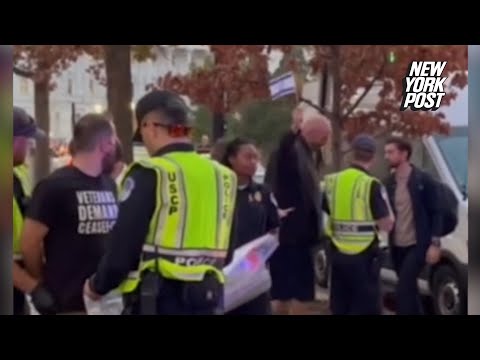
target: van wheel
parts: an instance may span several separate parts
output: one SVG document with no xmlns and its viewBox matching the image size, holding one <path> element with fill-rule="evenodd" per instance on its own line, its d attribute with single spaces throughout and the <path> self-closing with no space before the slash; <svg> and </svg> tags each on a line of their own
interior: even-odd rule
<svg viewBox="0 0 480 360">
<path fill-rule="evenodd" d="M 433 300 L 434 310 L 436 315 L 461 315 L 466 314 L 466 294 L 465 289 L 462 289 L 457 272 L 455 270 L 451 265 L 441 265 L 435 272 L 433 276 Z"/>
<path fill-rule="evenodd" d="M 323 288 L 328 288 L 329 272 L 329 266 L 327 257 L 325 249 L 322 248 L 314 252 L 314 262 L 315 278 L 317 285 Z"/>
</svg>

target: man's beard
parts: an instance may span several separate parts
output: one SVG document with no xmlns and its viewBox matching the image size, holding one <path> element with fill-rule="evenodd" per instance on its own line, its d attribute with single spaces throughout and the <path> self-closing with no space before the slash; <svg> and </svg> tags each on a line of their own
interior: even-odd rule
<svg viewBox="0 0 480 360">
<path fill-rule="evenodd" d="M 18 166 L 24 164 L 26 159 L 26 156 L 14 156 L 13 159 L 13 164 L 14 166 Z"/>
<path fill-rule="evenodd" d="M 391 170 L 395 170 L 402 164 L 399 162 L 395 163 L 391 162 L 393 163 L 389 163 L 389 166 Z"/>
<path fill-rule="evenodd" d="M 102 161 L 102 173 L 106 175 L 110 175 L 113 172 L 115 163 L 115 158 L 113 154 L 109 154 L 105 156 Z"/>
</svg>

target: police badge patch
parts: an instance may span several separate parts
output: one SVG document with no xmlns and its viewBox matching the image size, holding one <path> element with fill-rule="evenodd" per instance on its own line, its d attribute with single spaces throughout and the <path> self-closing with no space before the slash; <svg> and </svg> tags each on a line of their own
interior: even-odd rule
<svg viewBox="0 0 480 360">
<path fill-rule="evenodd" d="M 129 177 L 124 181 L 119 198 L 119 201 L 122 202 L 126 201 L 130 196 L 132 192 L 135 187 L 135 182 L 133 178 Z"/>
</svg>

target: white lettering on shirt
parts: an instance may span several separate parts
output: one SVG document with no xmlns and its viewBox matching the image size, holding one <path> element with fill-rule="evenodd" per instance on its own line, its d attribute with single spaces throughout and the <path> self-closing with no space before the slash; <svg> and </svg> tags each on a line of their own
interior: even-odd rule
<svg viewBox="0 0 480 360">
<path fill-rule="evenodd" d="M 106 234 L 110 232 L 113 227 L 118 216 L 118 206 L 113 192 L 109 191 L 76 191 L 76 197 L 78 204 L 78 224 L 77 233 L 83 235 L 87 235 Z"/>
</svg>

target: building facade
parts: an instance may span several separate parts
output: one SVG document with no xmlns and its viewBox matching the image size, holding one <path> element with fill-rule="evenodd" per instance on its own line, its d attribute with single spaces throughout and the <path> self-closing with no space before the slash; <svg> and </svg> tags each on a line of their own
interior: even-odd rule
<svg viewBox="0 0 480 360">
<path fill-rule="evenodd" d="M 66 140 L 70 138 L 72 133 L 72 119 L 89 112 L 103 112 L 107 107 L 106 88 L 97 81 L 94 76 L 86 70 L 95 63 L 89 56 L 83 56 L 59 76 L 55 80 L 56 86 L 50 95 L 50 137 L 53 139 Z M 185 74 L 194 66 L 201 66 L 209 55 L 208 47 L 203 45 L 179 45 L 174 47 L 170 46 L 158 45 L 155 50 L 157 55 L 155 60 L 141 63 L 132 62 L 132 77 L 134 98 L 131 105 L 133 109 L 135 101 L 145 93 L 147 86 L 156 83 L 158 78 L 170 72 L 177 74 Z M 34 86 L 31 80 L 14 75 L 13 80 L 13 101 L 15 106 L 23 107 L 29 113 L 33 115 L 34 111 Z"/>
</svg>

